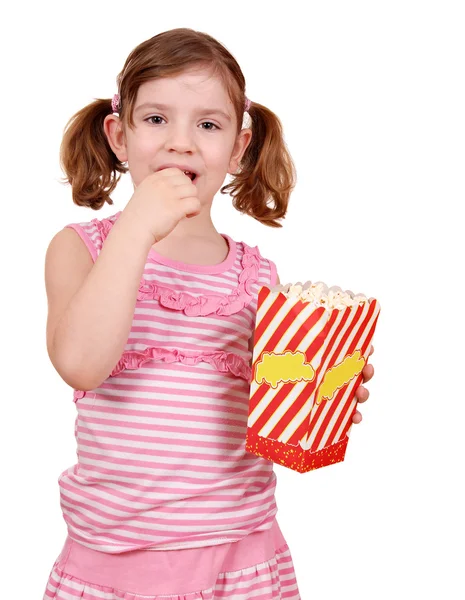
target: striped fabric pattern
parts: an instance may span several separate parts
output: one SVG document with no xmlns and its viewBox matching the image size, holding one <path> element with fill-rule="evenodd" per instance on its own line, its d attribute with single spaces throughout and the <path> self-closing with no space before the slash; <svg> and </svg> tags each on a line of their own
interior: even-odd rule
<svg viewBox="0 0 465 600">
<path fill-rule="evenodd" d="M 83 581 L 62 571 L 59 567 L 55 566 L 50 576 L 43 600 L 301 600 L 292 560 L 289 549 L 286 545 L 270 560 L 238 571 L 219 573 L 214 587 L 187 593 L 155 595 L 139 594 Z"/>
<path fill-rule="evenodd" d="M 230 247 L 229 256 L 220 265 L 202 266 L 177 263 L 150 250 L 141 281 L 131 330 L 122 356 L 110 375 L 99 387 L 89 391 L 75 390 L 77 463 L 64 471 L 59 478 L 61 508 L 71 538 L 87 547 L 108 553 L 119 553 L 132 550 L 164 550 L 202 547 L 240 540 L 252 532 L 270 529 L 277 510 L 275 495 L 276 480 L 272 463 L 245 450 L 251 365 L 250 339 L 253 331 L 259 287 L 276 284 L 276 268 L 273 262 L 262 257 L 257 249 L 223 234 Z M 95 261 L 112 226 L 119 216 L 119 212 L 109 218 L 70 224 L 86 244 Z"/>
</svg>

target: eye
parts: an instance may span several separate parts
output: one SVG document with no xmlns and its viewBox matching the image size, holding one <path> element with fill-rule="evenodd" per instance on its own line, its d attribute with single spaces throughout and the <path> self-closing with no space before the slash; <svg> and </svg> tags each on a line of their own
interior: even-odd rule
<svg viewBox="0 0 465 600">
<path fill-rule="evenodd" d="M 143 119 L 147 122 L 154 125 L 160 124 L 160 121 L 156 122 L 153 122 L 152 119 L 159 119 L 163 122 L 165 120 L 161 117 L 156 115 Z M 209 131 L 213 131 L 216 129 L 220 129 L 217 125 L 211 122 L 204 122 L 200 125 L 208 125 L 212 126 L 207 128 L 201 127 Z"/>
<path fill-rule="evenodd" d="M 154 119 L 162 119 L 163 121 L 163 118 L 159 116 L 151 116 L 144 120 L 151 123 L 149 124 L 160 124 L 158 123 L 154 123 L 151 121 L 149 120 Z"/>
<path fill-rule="evenodd" d="M 205 122 L 201 124 L 203 125 L 207 125 L 205 124 L 212 125 L 213 128 L 218 129 L 219 129 L 219 127 L 211 122 Z M 211 128 L 207 128 L 207 131 L 212 131 L 215 130 Z"/>
</svg>

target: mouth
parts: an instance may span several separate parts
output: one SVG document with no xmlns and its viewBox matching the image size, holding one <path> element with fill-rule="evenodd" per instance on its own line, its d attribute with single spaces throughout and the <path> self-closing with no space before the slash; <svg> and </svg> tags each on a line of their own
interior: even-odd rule
<svg viewBox="0 0 465 600">
<path fill-rule="evenodd" d="M 197 174 L 193 172 L 189 171 L 184 171 L 184 174 L 188 176 L 191 180 L 193 182 L 195 182 L 197 178 Z"/>
<path fill-rule="evenodd" d="M 186 169 L 181 166 L 177 166 L 177 165 L 172 164 L 170 165 L 165 165 L 158 169 L 159 170 L 172 167 L 180 169 L 184 174 L 190 178 L 193 183 L 197 183 L 196 182 L 199 176 L 196 172 L 192 171 Z"/>
</svg>

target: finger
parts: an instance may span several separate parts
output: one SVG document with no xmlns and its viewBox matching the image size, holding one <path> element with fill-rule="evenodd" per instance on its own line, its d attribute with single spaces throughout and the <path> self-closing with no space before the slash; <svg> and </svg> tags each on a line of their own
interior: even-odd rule
<svg viewBox="0 0 465 600">
<path fill-rule="evenodd" d="M 352 417 L 352 422 L 355 424 L 359 424 L 362 420 L 362 414 L 358 411 L 356 411 Z"/>
<path fill-rule="evenodd" d="M 369 364 L 364 367 L 362 371 L 363 379 L 364 383 L 368 381 L 373 377 L 374 373 L 374 369 L 373 365 Z"/>
<path fill-rule="evenodd" d="M 363 386 L 359 386 L 356 391 L 355 395 L 358 401 L 362 403 L 369 399 L 369 391 L 365 388 Z"/>
<path fill-rule="evenodd" d="M 374 352 L 374 347 L 375 346 L 371 345 L 370 351 L 368 356 L 371 356 Z"/>
<path fill-rule="evenodd" d="M 182 209 L 188 218 L 199 215 L 201 211 L 201 206 L 198 198 L 194 197 L 190 197 L 182 199 Z"/>
<path fill-rule="evenodd" d="M 169 167 L 156 172 L 160 174 L 164 177 L 168 177 L 173 184 L 181 185 L 185 184 L 186 179 L 193 185 L 194 185 L 190 177 L 187 175 L 183 171 L 176 167 Z"/>
<path fill-rule="evenodd" d="M 190 197 L 197 197 L 197 189 L 194 184 L 190 181 L 188 177 L 183 175 L 188 181 L 183 181 L 176 184 L 177 192 L 179 194 L 179 198 L 182 199 Z"/>
</svg>

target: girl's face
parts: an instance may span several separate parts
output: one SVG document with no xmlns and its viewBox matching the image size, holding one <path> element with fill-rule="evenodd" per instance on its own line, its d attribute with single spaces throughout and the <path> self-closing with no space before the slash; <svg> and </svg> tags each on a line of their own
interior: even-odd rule
<svg viewBox="0 0 465 600">
<path fill-rule="evenodd" d="M 165 164 L 189 167 L 198 174 L 194 181 L 202 204 L 212 201 L 214 196 L 223 184 L 227 173 L 234 173 L 251 138 L 251 129 L 244 129 L 236 136 L 237 123 L 232 103 L 221 81 L 211 76 L 208 71 L 196 69 L 187 71 L 180 75 L 146 82 L 140 86 L 134 106 L 134 131 L 129 128 L 123 134 L 118 136 L 118 118 L 113 115 L 106 118 L 109 122 L 105 127 L 111 146 L 121 162 L 126 161 L 135 187 L 148 175 L 159 170 Z M 114 126 L 110 125 L 112 116 L 115 120 Z"/>
</svg>

